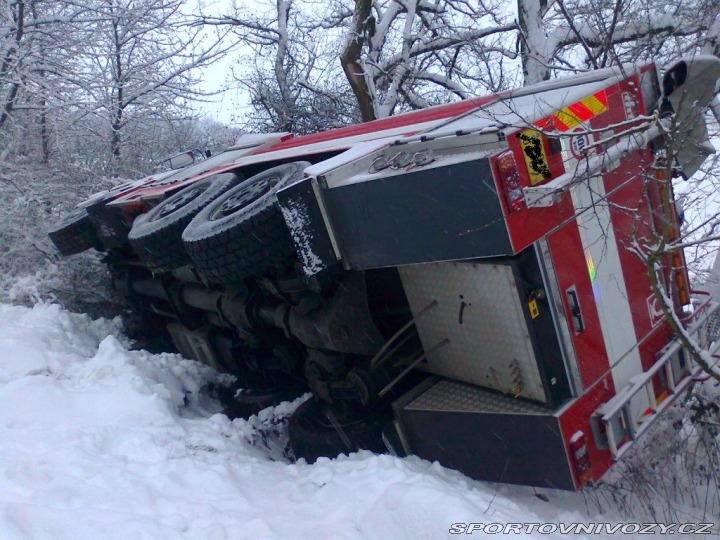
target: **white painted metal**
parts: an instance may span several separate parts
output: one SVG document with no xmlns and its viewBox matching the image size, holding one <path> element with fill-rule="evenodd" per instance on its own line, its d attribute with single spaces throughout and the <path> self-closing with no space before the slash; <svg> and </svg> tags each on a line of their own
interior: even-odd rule
<svg viewBox="0 0 720 540">
<path fill-rule="evenodd" d="M 234 141 L 233 145 L 225 150 L 226 151 L 251 148 L 259 149 L 276 144 L 282 141 L 282 139 L 291 135 L 289 132 L 272 132 L 274 133 L 252 134 L 242 134 Z"/>
<path fill-rule="evenodd" d="M 580 76 L 575 76 L 548 81 L 525 87 L 501 95 L 499 99 L 454 119 L 449 120 L 426 132 L 423 137 L 440 137 L 464 133 L 476 132 L 491 128 L 504 130 L 508 134 L 520 128 L 530 127 L 537 121 L 587 96 L 612 85 L 640 71 L 642 64 L 628 64 L 623 66 L 596 70 Z M 411 140 L 419 137 L 416 135 L 407 137 Z"/>
<path fill-rule="evenodd" d="M 373 148 L 374 142 L 364 144 L 360 147 L 351 149 L 347 153 L 356 153 L 361 151 L 365 154 L 352 161 L 343 159 L 344 154 L 331 159 L 339 165 L 335 168 L 314 166 L 306 169 L 306 174 L 314 174 L 324 170 L 322 177 L 329 189 L 343 186 L 387 178 L 417 170 L 424 170 L 487 157 L 507 148 L 507 142 L 498 136 L 498 132 L 494 130 L 486 133 L 451 137 L 406 143 L 405 138 L 395 138 L 394 144 Z M 390 158 L 399 155 L 406 155 L 411 161 L 407 167 L 390 167 L 375 172 L 372 165 L 378 160 Z M 413 156 L 426 156 L 431 156 L 425 165 L 417 166 L 412 161 Z M 487 178 L 486 181 L 492 182 L 492 178 Z M 372 150 L 364 153 L 365 149 Z"/>
<path fill-rule="evenodd" d="M 305 169 L 306 176 L 316 176 L 325 175 L 333 170 L 358 161 L 368 155 L 385 148 L 402 137 L 395 136 L 393 137 L 386 137 L 364 142 L 356 143 L 347 150 L 336 156 L 330 158 L 321 162 L 310 166 Z"/>
<path fill-rule="evenodd" d="M 454 121 L 438 127 L 427 132 L 427 136 L 445 136 L 461 132 L 470 132 L 493 127 L 504 130 L 508 134 L 523 128 L 532 127 L 534 123 L 550 115 L 556 111 L 568 106 L 613 84 L 619 80 L 617 76 L 599 81 L 547 90 L 541 87 L 534 93 L 516 96 L 512 94 L 507 98 L 492 102 L 478 110 Z"/>
<path fill-rule="evenodd" d="M 643 371 L 639 352 L 637 348 L 638 337 L 635 331 L 631 308 L 619 255 L 619 249 L 624 249 L 617 243 L 602 177 L 594 176 L 572 186 L 570 190 L 577 218 L 577 224 L 594 296 L 595 302 L 615 388 L 624 388 L 632 378 Z M 563 144 L 563 155 L 567 170 L 574 168 L 577 161 L 571 154 L 569 139 L 564 139 Z M 637 400 L 636 408 L 633 412 L 637 415 L 648 406 L 647 399 L 644 404 Z"/>
</svg>

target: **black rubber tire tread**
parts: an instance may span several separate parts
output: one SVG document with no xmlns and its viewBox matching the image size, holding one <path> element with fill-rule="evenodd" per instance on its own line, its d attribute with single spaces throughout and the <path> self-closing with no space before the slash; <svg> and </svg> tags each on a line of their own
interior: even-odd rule
<svg viewBox="0 0 720 540">
<path fill-rule="evenodd" d="M 276 195 L 277 191 L 303 178 L 303 172 L 309 162 L 296 162 L 275 167 L 249 178 L 208 205 L 188 225 L 182 236 L 185 248 L 193 263 L 209 284 L 221 286 L 237 284 L 249 277 L 257 277 L 264 274 L 274 266 L 285 261 L 295 253 L 290 234 L 278 206 Z M 212 221 L 211 216 L 229 199 L 239 192 L 255 183 L 277 177 L 279 181 L 265 193 L 247 205 L 226 216 Z"/>
<path fill-rule="evenodd" d="M 387 449 L 382 438 L 382 431 L 389 418 L 383 415 L 375 414 L 370 414 L 364 419 L 349 423 L 339 421 L 344 434 L 350 442 L 350 449 L 346 444 L 324 414 L 325 405 L 316 398 L 311 398 L 300 406 L 289 419 L 288 430 L 291 448 L 296 459 L 304 458 L 308 463 L 312 463 L 320 457 L 327 457 L 334 458 L 341 454 L 346 454 L 364 449 L 379 453 L 385 453 Z"/>
<path fill-rule="evenodd" d="M 65 256 L 76 254 L 91 248 L 98 248 L 100 244 L 92 224 L 87 213 L 86 208 L 82 207 L 77 207 L 69 212 L 48 231 L 48 235 L 51 240 L 59 252 Z"/>
<path fill-rule="evenodd" d="M 153 272 L 167 272 L 190 263 L 182 241 L 182 231 L 198 213 L 215 199 L 238 184 L 239 178 L 235 173 L 224 173 L 209 177 L 185 187 L 149 211 L 144 219 L 135 222 L 128 235 L 128 240 L 133 250 L 148 266 Z M 189 193 L 198 189 L 202 190 L 196 196 L 166 215 L 162 215 L 163 211 Z"/>
<path fill-rule="evenodd" d="M 103 201 L 93 203 L 87 207 L 89 217 L 103 250 L 106 251 L 116 248 L 122 248 L 128 245 L 127 236 L 131 227 L 127 222 L 120 208 L 109 207 L 107 203 L 116 199 L 142 185 L 144 180 L 138 181 L 128 181 L 121 184 L 110 189 Z"/>
<path fill-rule="evenodd" d="M 49 230 L 48 235 L 58 250 L 63 255 L 70 255 L 79 253 L 93 247 L 99 251 L 104 249 L 96 228 L 86 209 L 104 204 L 136 186 L 134 182 L 124 182 L 108 190 L 96 193 L 77 205 L 60 220 Z"/>
</svg>

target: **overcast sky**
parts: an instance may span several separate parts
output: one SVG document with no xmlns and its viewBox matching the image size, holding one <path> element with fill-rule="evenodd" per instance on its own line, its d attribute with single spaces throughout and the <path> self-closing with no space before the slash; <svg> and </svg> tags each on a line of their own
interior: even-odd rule
<svg viewBox="0 0 720 540">
<path fill-rule="evenodd" d="M 231 67 L 235 66 L 236 73 L 238 69 L 238 60 L 242 52 L 241 50 L 232 50 L 223 59 L 206 68 L 199 75 L 203 80 L 201 84 L 202 89 L 209 92 L 219 92 L 215 95 L 207 98 L 207 102 L 198 104 L 199 110 L 208 116 L 227 124 L 244 124 L 244 115 L 249 109 L 249 99 L 245 92 L 237 88 L 237 84 L 232 84 Z M 194 6 L 201 9 L 203 14 L 209 16 L 218 16 L 232 12 L 233 0 L 191 0 Z M 235 4 L 251 6 L 256 2 L 245 0 L 236 0 Z"/>
<path fill-rule="evenodd" d="M 202 74 L 203 79 L 202 88 L 207 91 L 220 93 L 207 98 L 208 102 L 199 104 L 199 109 L 208 116 L 227 124 L 243 123 L 243 116 L 249 109 L 248 96 L 229 81 L 231 65 L 237 61 L 238 52 L 231 52 L 227 57 L 205 69 Z M 218 92 L 228 85 L 232 87 L 224 91 Z"/>
</svg>

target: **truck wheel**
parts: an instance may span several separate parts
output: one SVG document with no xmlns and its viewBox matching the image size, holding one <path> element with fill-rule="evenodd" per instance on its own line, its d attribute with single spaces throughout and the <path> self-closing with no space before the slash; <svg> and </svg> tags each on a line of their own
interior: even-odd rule
<svg viewBox="0 0 720 540">
<path fill-rule="evenodd" d="M 349 453 L 364 449 L 379 453 L 385 452 L 386 448 L 382 436 L 383 427 L 390 418 L 378 413 L 358 413 L 355 420 L 352 416 L 344 419 L 336 418 L 340 431 L 335 427 L 329 418 L 327 412 L 327 406 L 315 398 L 311 398 L 300 406 L 291 417 L 289 423 L 289 431 L 290 445 L 296 459 L 304 458 L 307 462 L 312 463 L 320 457 L 335 457 L 342 453 Z"/>
<path fill-rule="evenodd" d="M 143 220 L 136 221 L 128 235 L 128 240 L 135 253 L 155 272 L 165 272 L 188 264 L 190 260 L 185 251 L 181 237 L 184 229 L 201 210 L 215 199 L 237 184 L 239 178 L 233 173 L 224 173 L 207 178 L 186 187 L 170 197 L 149 211 Z"/>
<path fill-rule="evenodd" d="M 93 247 L 100 250 L 100 244 L 85 207 L 77 207 L 69 212 L 48 231 L 48 236 L 61 254 L 66 256 L 79 253 Z"/>
<path fill-rule="evenodd" d="M 92 247 L 101 252 L 106 248 L 98 231 L 98 227 L 90 214 L 93 209 L 104 208 L 105 204 L 127 191 L 137 186 L 137 182 L 125 182 L 110 189 L 96 193 L 77 205 L 50 229 L 48 235 L 60 253 L 64 255 L 76 254 Z"/>
<path fill-rule="evenodd" d="M 278 206 L 276 196 L 277 191 L 301 179 L 308 162 L 296 162 L 279 166 L 255 175 L 222 195 L 202 210 L 188 225 L 182 236 L 186 251 L 197 268 L 209 283 L 216 285 L 228 285 L 239 282 L 251 276 L 260 276 L 277 264 L 281 263 L 294 253 L 290 236 Z"/>
</svg>

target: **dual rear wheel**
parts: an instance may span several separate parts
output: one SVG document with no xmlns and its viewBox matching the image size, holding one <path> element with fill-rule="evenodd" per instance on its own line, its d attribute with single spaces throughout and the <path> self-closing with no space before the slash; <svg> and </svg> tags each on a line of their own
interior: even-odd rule
<svg viewBox="0 0 720 540">
<path fill-rule="evenodd" d="M 290 236 L 278 206 L 276 196 L 277 191 L 302 179 L 307 162 L 296 162 L 275 167 L 242 181 L 233 173 L 219 174 L 190 185 L 164 201 L 135 223 L 128 238 L 136 254 L 155 272 L 165 272 L 192 263 L 210 285 L 221 286 L 235 285 L 249 277 L 260 276 L 287 260 L 294 252 Z"/>
</svg>

